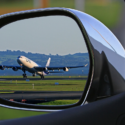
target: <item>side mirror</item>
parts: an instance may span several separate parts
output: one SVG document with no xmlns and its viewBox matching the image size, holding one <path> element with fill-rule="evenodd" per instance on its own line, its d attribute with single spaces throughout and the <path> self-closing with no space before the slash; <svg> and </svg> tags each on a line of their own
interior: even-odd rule
<svg viewBox="0 0 125 125">
<path fill-rule="evenodd" d="M 0 79 L 0 105 L 6 107 L 20 109 L 40 111 L 56 111 L 76 106 L 83 105 L 87 102 L 91 102 L 101 98 L 107 97 L 121 92 L 125 90 L 124 79 L 124 65 L 123 65 L 125 53 L 123 48 L 115 37 L 104 25 L 94 18 L 84 13 L 75 10 L 63 8 L 49 8 L 47 9 L 42 9 L 19 12 L 8 14 L 0 16 L 0 39 L 1 43 L 0 50 L 1 56 L 0 73 L 5 75 L 9 74 L 13 74 L 14 76 L 13 78 L 4 76 Z M 23 77 L 15 77 L 16 76 L 21 74 L 22 71 Z M 39 75 L 35 78 L 32 78 L 31 74 L 34 76 Z M 120 81 L 119 86 L 117 81 Z M 117 77 L 113 78 L 115 74 Z"/>
</svg>

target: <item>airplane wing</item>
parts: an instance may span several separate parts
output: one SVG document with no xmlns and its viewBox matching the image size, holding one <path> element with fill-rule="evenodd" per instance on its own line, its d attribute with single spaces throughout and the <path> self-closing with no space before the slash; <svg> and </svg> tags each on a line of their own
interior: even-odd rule
<svg viewBox="0 0 125 125">
<path fill-rule="evenodd" d="M 57 72 L 51 71 L 53 72 L 48 72 L 51 73 L 65 73 L 63 72 L 59 72 L 61 71 Z"/>
<path fill-rule="evenodd" d="M 16 66 L 4 65 L 0 65 L 0 69 L 3 70 L 6 68 L 9 68 L 7 69 L 11 68 L 15 71 L 19 70 L 17 69 L 22 69 L 22 66 Z"/>
<path fill-rule="evenodd" d="M 60 70 L 61 69 L 65 71 L 69 71 L 67 70 L 73 68 L 78 68 L 85 67 L 89 64 L 85 64 L 87 65 L 79 66 L 73 66 L 59 67 L 34 67 L 37 71 L 41 71 L 52 70 Z"/>
</svg>

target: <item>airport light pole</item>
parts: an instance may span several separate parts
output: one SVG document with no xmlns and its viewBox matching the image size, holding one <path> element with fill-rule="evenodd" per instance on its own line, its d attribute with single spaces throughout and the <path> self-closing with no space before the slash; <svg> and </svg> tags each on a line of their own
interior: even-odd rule
<svg viewBox="0 0 125 125">
<path fill-rule="evenodd" d="M 34 9 L 35 8 L 39 8 L 40 4 L 40 0 L 33 0 Z"/>
<path fill-rule="evenodd" d="M 82 69 L 82 73 L 83 75 L 83 71 Z"/>
<path fill-rule="evenodd" d="M 75 9 L 82 11 L 84 11 L 85 7 L 85 0 L 75 0 Z"/>
</svg>

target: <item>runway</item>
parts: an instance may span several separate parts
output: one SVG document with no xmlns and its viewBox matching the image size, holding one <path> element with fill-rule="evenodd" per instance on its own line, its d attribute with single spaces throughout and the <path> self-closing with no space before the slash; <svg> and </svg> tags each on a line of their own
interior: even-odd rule
<svg viewBox="0 0 125 125">
<path fill-rule="evenodd" d="M 6 100 L 11 100 L 19 102 L 21 102 L 25 100 L 25 103 L 35 104 L 43 102 L 58 100 L 70 100 L 75 99 L 79 100 L 80 99 L 83 92 L 84 91 L 31 91 L 33 90 L 29 91 L 18 91 L 14 90 L 8 91 L 1 90 L 0 97 L 1 98 L 8 99 Z M 88 78 L 83 78 L 77 77 L 79 78 L 47 78 L 43 79 L 39 78 L 26 78 L 28 79 L 20 78 L 0 78 L 0 81 L 16 81 L 14 80 L 24 81 L 22 80 L 26 81 L 35 80 L 33 81 L 42 80 L 85 80 Z M 9 83 L 4 83 L 5 85 Z M 22 83 L 18 83 L 18 85 L 20 84 Z M 73 84 L 68 84 L 71 85 Z M 2 82 L 1 84 L 3 84 Z M 11 84 L 10 82 L 9 84 Z M 61 85 L 60 83 L 59 85 Z M 75 85 L 74 83 L 73 85 Z"/>
<path fill-rule="evenodd" d="M 17 80 L 21 81 L 22 80 L 87 80 L 87 78 L 43 78 L 45 79 L 37 78 L 26 78 L 28 79 L 22 78 L 0 78 L 0 81 L 4 81 Z"/>
<path fill-rule="evenodd" d="M 4 98 L 4 99 L 16 101 L 21 102 L 23 101 L 21 100 L 25 100 L 26 103 L 30 103 L 32 104 L 44 102 L 58 100 L 63 100 L 78 99 L 76 100 L 80 99 L 81 96 L 83 92 L 81 91 L 16 91 L 13 93 L 2 93 L 0 94 L 0 98 Z"/>
</svg>

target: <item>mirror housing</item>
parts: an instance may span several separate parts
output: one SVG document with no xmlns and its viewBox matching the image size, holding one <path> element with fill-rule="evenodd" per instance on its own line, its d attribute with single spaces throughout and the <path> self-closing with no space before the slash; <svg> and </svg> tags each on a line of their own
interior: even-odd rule
<svg viewBox="0 0 125 125">
<path fill-rule="evenodd" d="M 124 50 L 122 46 L 115 36 L 111 33 L 111 31 L 100 22 L 91 16 L 82 12 L 76 10 L 64 8 L 48 8 L 46 9 L 39 9 L 24 11 L 13 13 L 7 14 L 0 16 L 0 28 L 8 24 L 19 20 L 37 17 L 53 15 L 62 15 L 70 17 L 75 20 L 79 27 L 81 31 L 86 42 L 87 47 L 89 52 L 90 64 L 88 79 L 82 96 L 79 102 L 73 105 L 59 106 L 39 106 L 28 104 L 23 104 L 21 103 L 8 101 L 4 99 L 0 98 L 0 106 L 2 106 L 10 108 L 27 110 L 40 111 L 58 111 L 64 109 L 70 108 L 76 106 L 84 105 L 87 102 L 92 102 L 97 100 L 101 98 L 108 97 L 122 92 L 125 91 L 125 86 L 124 82 L 125 76 L 124 64 L 125 60 L 125 54 Z M 68 69 L 66 68 L 63 70 L 67 71 Z M 2 69 L 4 69 L 4 67 L 0 67 Z"/>
</svg>

